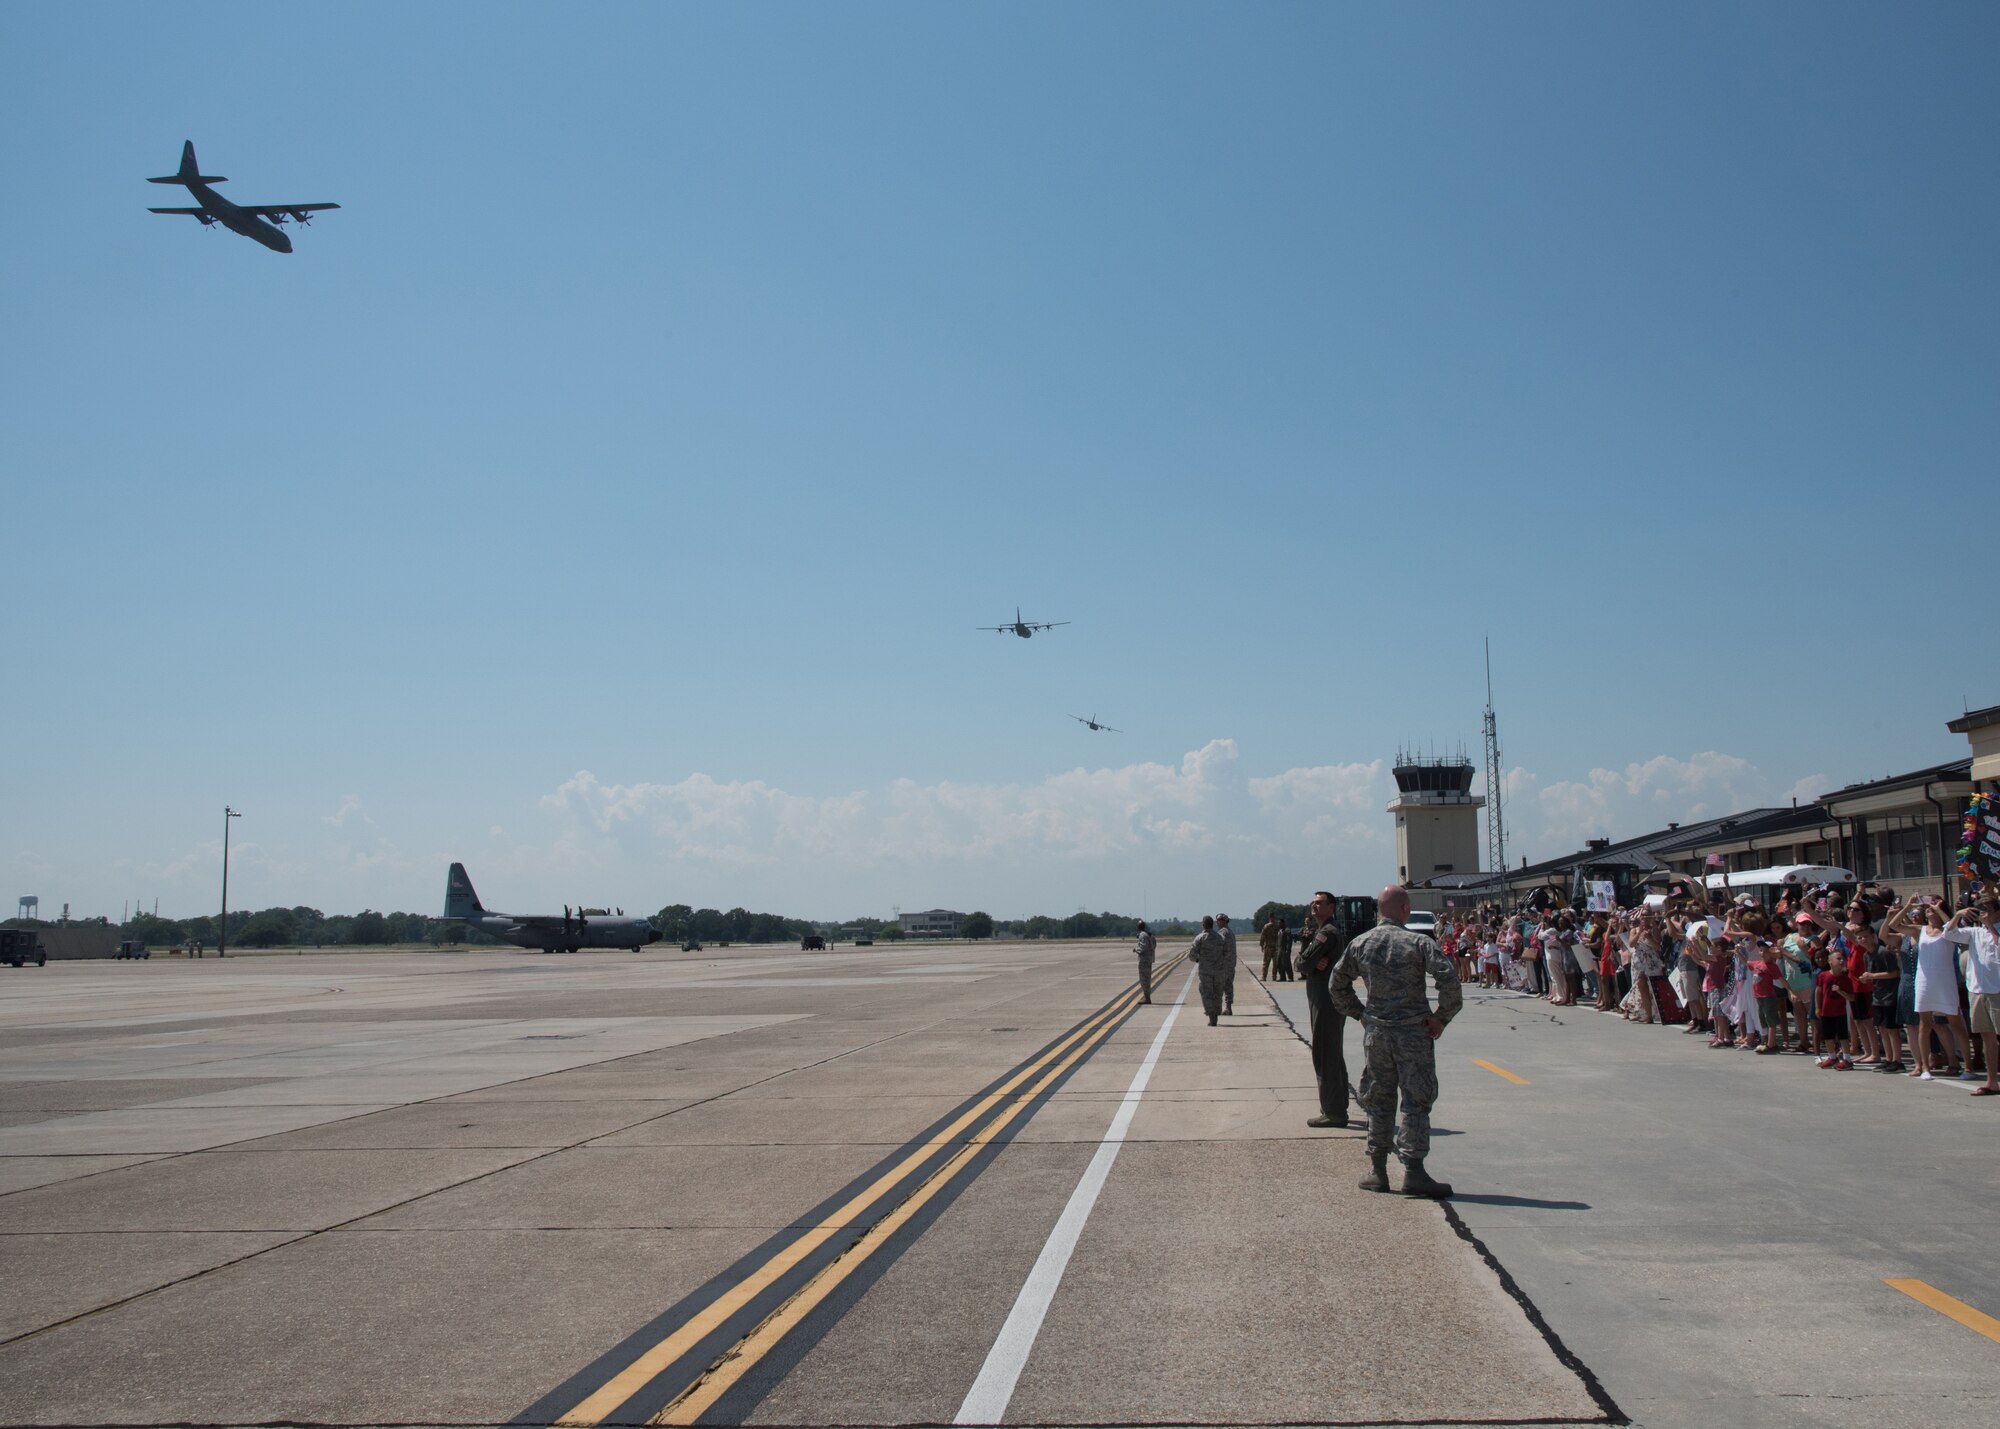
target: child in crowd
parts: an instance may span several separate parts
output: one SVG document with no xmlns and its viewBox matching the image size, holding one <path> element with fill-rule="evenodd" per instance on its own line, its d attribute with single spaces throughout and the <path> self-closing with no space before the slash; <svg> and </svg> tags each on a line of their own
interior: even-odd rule
<svg viewBox="0 0 2000 1429">
<path fill-rule="evenodd" d="M 1849 1009 L 1859 990 L 1858 984 L 1849 976 L 1844 952 L 1835 948 L 1828 951 L 1828 969 L 1818 973 L 1815 979 L 1820 1045 L 1831 1049 L 1816 1064 L 1823 1069 L 1851 1070 L 1854 1064 L 1849 1055 L 1850 1039 Z"/>
<path fill-rule="evenodd" d="M 1897 951 L 1870 930 L 1866 940 L 1868 947 L 1861 976 L 1867 985 L 1867 994 L 1871 1003 L 1878 1053 L 1878 1070 L 1894 1074 L 1902 1073 L 1902 1026 L 1898 1005 L 1898 990 L 1901 979 L 1901 963 Z"/>
<path fill-rule="evenodd" d="M 1744 906 L 1731 911 L 1725 923 L 1724 946 L 1730 949 L 1732 989 L 1728 1003 L 1739 1032 L 1734 1046 L 1753 1051 L 1766 1043 L 1766 1022 L 1755 989 L 1751 965 L 1759 956 L 1758 943 L 1770 929 L 1767 919 L 1760 909 Z"/>
<path fill-rule="evenodd" d="M 1706 919 L 1698 917 L 1689 923 L 1685 955 L 1702 969 L 1701 996 L 1706 1006 L 1712 1032 L 1709 1047 L 1714 1048 L 1730 1047 L 1735 1037 L 1728 1002 L 1733 971 L 1733 952 L 1725 946 L 1718 946 L 1711 937 Z"/>
<path fill-rule="evenodd" d="M 1758 939 L 1747 965 L 1757 1012 L 1762 1023 L 1764 1036 L 1754 1049 L 1758 1055 L 1774 1055 L 1782 1051 L 1784 1043 L 1783 1026 L 1789 1000 L 1784 991 L 1782 967 L 1770 939 Z"/>
</svg>

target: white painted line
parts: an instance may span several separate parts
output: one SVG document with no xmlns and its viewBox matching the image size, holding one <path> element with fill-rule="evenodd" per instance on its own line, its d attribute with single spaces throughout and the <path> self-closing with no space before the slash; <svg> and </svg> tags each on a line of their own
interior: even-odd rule
<svg viewBox="0 0 2000 1429">
<path fill-rule="evenodd" d="M 1192 968 L 1135 1075 L 1099 1147 L 1060 1216 L 953 1423 L 960 1425 L 1000 1425 L 1082 1230 L 1107 1179 L 1170 1031 L 1196 977 Z"/>
</svg>

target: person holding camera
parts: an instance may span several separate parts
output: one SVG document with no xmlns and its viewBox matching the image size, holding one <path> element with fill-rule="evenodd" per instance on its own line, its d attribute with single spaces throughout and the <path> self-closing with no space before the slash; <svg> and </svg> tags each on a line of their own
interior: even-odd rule
<svg viewBox="0 0 2000 1429">
<path fill-rule="evenodd" d="M 1965 950 L 1964 973 L 1969 996 L 1968 1031 L 1982 1040 L 1986 1081 L 1971 1092 L 1978 1097 L 2000 1095 L 2000 902 L 1989 891 L 1975 909 L 1970 905 L 1960 909 L 1947 926 L 1946 936 Z M 1972 1077 L 1969 1069 L 1961 1076 Z"/>
<path fill-rule="evenodd" d="M 1931 1048 L 1934 1036 L 1943 1045 L 1946 1067 L 1963 1064 L 1968 1049 L 1964 1025 L 1959 1013 L 1958 981 L 1954 965 L 1953 940 L 1947 933 L 1957 920 L 1949 920 L 1939 902 L 1926 895 L 1896 911 L 1884 926 L 1884 938 L 1915 934 L 1917 964 L 1913 1002 L 1915 1022 L 1912 1034 L 1912 1077 L 1932 1081 L 1938 1068 Z"/>
</svg>

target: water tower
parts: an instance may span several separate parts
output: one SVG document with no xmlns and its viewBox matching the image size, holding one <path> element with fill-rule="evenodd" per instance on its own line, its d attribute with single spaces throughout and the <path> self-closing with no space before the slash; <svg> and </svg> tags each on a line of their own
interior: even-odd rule
<svg viewBox="0 0 2000 1429">
<path fill-rule="evenodd" d="M 1420 757 L 1412 753 L 1400 753 L 1393 771 L 1399 792 L 1387 809 L 1395 814 L 1399 882 L 1416 885 L 1440 875 L 1480 872 L 1480 811 L 1486 800 L 1470 793 L 1475 767 L 1465 755 Z"/>
</svg>

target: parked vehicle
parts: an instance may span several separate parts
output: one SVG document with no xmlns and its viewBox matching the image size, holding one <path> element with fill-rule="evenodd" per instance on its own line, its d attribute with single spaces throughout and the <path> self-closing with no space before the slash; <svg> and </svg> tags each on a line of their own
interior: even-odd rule
<svg viewBox="0 0 2000 1429">
<path fill-rule="evenodd" d="M 0 929 L 0 961 L 17 968 L 32 963 L 37 966 L 46 966 L 47 954 L 33 929 Z"/>
<path fill-rule="evenodd" d="M 133 940 L 120 941 L 115 957 L 119 959 L 150 959 L 150 951 L 144 942 Z"/>
</svg>

